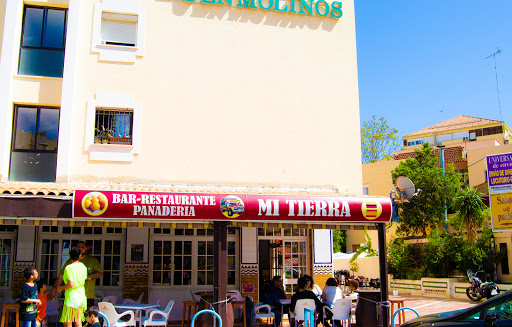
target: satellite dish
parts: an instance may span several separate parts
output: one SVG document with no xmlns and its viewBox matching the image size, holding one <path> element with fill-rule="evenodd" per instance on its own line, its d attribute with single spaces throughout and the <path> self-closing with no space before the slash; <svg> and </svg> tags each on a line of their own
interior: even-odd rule
<svg viewBox="0 0 512 327">
<path fill-rule="evenodd" d="M 399 176 L 396 178 L 395 185 L 397 189 L 398 190 L 396 190 L 400 196 L 400 198 L 407 200 L 411 199 L 415 194 L 415 187 L 413 182 L 408 178 L 404 176 Z"/>
</svg>

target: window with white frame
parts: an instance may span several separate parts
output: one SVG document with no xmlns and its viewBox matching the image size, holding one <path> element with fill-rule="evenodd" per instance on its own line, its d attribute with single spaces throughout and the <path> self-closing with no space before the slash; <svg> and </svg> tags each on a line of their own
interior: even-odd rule
<svg viewBox="0 0 512 327">
<path fill-rule="evenodd" d="M 99 53 L 99 60 L 104 61 L 135 63 L 136 57 L 141 57 L 144 55 L 145 35 L 145 9 L 139 6 L 137 0 L 104 0 L 100 3 L 97 3 L 94 10 L 91 51 Z"/>
<path fill-rule="evenodd" d="M 213 285 L 213 264 L 214 260 L 213 249 L 213 229 L 163 229 L 157 228 L 152 231 L 153 236 L 152 247 L 152 284 L 156 286 L 184 286 L 188 285 L 199 286 Z M 228 235 L 227 266 L 228 274 L 227 281 L 228 285 L 236 285 L 237 281 L 238 265 L 238 255 L 236 233 L 235 229 L 228 229 Z M 169 239 L 168 234 L 174 235 L 171 241 Z M 163 237 L 165 233 L 168 237 Z"/>
<path fill-rule="evenodd" d="M 46 281 L 48 285 L 52 285 L 57 277 L 60 270 L 69 257 L 69 251 L 71 247 L 75 247 L 79 241 L 84 240 L 88 249 L 89 255 L 96 257 L 104 270 L 102 278 L 96 280 L 96 286 L 117 287 L 121 286 L 121 271 L 123 252 L 123 229 L 119 228 L 89 227 L 69 227 L 43 226 L 41 229 L 41 243 L 39 269 L 40 279 Z"/>
<path fill-rule="evenodd" d="M 101 41 L 102 44 L 129 46 L 133 47 L 136 46 L 137 38 L 137 32 L 138 16 L 131 14 L 123 14 L 106 12 L 102 12 Z"/>
<path fill-rule="evenodd" d="M 1 278 L 0 283 L 0 287 L 6 287 L 10 286 L 11 282 L 11 276 L 12 266 L 13 258 L 12 260 L 13 250 L 13 246 L 14 240 L 11 236 L 5 235 L 0 235 L 0 264 L 1 262 L 0 269 L 0 276 Z"/>
</svg>

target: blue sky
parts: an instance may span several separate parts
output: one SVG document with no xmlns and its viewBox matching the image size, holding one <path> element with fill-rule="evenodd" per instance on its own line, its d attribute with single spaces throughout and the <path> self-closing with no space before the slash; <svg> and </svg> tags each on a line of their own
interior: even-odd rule
<svg viewBox="0 0 512 327">
<path fill-rule="evenodd" d="M 355 8 L 361 124 L 375 115 L 386 117 L 391 127 L 398 129 L 400 137 L 423 128 L 460 115 L 465 115 L 500 120 L 494 63 L 493 58 L 485 58 L 500 48 L 502 53 L 496 55 L 502 119 L 512 128 L 512 9 L 512 0 L 388 0 L 355 0 Z"/>
</svg>

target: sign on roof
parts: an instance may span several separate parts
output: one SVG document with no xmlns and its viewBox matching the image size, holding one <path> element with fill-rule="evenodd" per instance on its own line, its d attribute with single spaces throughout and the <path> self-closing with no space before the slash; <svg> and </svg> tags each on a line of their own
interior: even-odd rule
<svg viewBox="0 0 512 327">
<path fill-rule="evenodd" d="M 391 218 L 391 200 L 386 197 L 346 197 L 324 196 L 274 195 L 223 194 L 201 193 L 178 193 L 111 191 L 75 190 L 73 198 L 73 218 L 92 218 L 134 220 L 168 220 L 243 221 L 314 222 L 345 222 L 349 223 L 358 222 L 375 222 L 382 223 L 389 222 Z"/>
<path fill-rule="evenodd" d="M 512 191 L 512 153 L 508 153 L 504 154 L 490 155 L 486 157 L 488 177 L 488 183 L 489 193 L 492 194 L 508 192 Z"/>
</svg>

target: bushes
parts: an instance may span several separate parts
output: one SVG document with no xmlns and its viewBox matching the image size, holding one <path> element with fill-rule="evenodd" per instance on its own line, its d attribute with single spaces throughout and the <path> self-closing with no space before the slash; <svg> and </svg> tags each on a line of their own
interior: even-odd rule
<svg viewBox="0 0 512 327">
<path fill-rule="evenodd" d="M 424 277 L 428 277 L 443 278 L 450 277 L 450 273 L 455 269 L 465 273 L 469 269 L 475 270 L 480 267 L 492 276 L 494 272 L 494 265 L 502 259 L 502 253 L 495 253 L 492 242 L 492 232 L 489 228 L 485 227 L 479 235 L 475 243 L 467 240 L 462 233 L 449 233 L 443 230 L 435 230 L 427 237 L 428 241 L 424 247 L 422 256 L 414 255 L 412 246 L 407 244 L 401 239 L 394 239 L 388 246 L 388 266 L 389 272 L 393 274 L 394 278 L 417 279 Z"/>
</svg>

